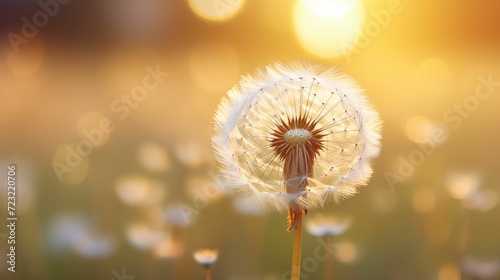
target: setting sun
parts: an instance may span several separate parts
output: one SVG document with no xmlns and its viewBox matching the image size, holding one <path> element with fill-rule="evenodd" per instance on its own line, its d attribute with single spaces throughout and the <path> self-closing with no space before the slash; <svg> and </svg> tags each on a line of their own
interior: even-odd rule
<svg viewBox="0 0 500 280">
<path fill-rule="evenodd" d="M 335 57 L 348 54 L 355 44 L 355 41 L 358 37 L 364 21 L 364 9 L 362 4 L 358 1 L 340 0 L 330 1 L 322 0 L 306 1 L 300 0 L 295 4 L 294 11 L 294 22 L 295 32 L 301 45 L 309 52 L 317 56 L 324 57 Z"/>
</svg>

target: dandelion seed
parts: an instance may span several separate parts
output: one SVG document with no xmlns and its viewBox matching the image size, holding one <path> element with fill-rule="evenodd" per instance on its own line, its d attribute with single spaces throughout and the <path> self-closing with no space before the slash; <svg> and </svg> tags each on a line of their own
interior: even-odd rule
<svg viewBox="0 0 500 280">
<path fill-rule="evenodd" d="M 351 219 L 348 218 L 340 219 L 331 216 L 327 216 L 320 214 L 316 214 L 315 216 L 309 219 L 306 225 L 306 229 L 313 235 L 323 238 L 328 249 L 331 246 L 333 237 L 343 234 L 351 225 Z M 345 243 L 345 242 L 338 245 L 335 252 L 335 255 L 339 261 L 348 262 L 354 260 L 356 253 L 355 247 L 350 243 Z M 333 260 L 329 254 L 325 260 L 324 269 L 325 267 L 324 279 L 333 279 Z"/>
<path fill-rule="evenodd" d="M 313 235 L 321 237 L 330 236 L 337 236 L 342 234 L 349 228 L 351 224 L 351 220 L 347 218 L 339 219 L 334 217 L 330 217 L 318 214 L 313 217 L 309 219 L 306 225 L 307 230 Z"/>
<path fill-rule="evenodd" d="M 371 161 L 379 154 L 381 122 L 377 112 L 370 106 L 362 93 L 362 89 L 352 80 L 336 70 L 305 63 L 296 63 L 289 67 L 279 64 L 268 67 L 256 77 L 247 76 L 227 93 L 227 98 L 222 100 L 215 115 L 215 134 L 212 140 L 216 159 L 220 164 L 221 175 L 224 179 L 224 184 L 266 205 L 279 210 L 288 210 L 288 230 L 297 229 L 294 244 L 300 243 L 302 217 L 308 210 L 320 207 L 330 200 L 337 202 L 356 193 L 359 186 L 366 184 L 372 172 Z M 300 256 L 300 246 L 297 246 L 297 250 Z M 292 271 L 292 276 L 296 267 Z"/>
<path fill-rule="evenodd" d="M 211 265 L 217 261 L 218 257 L 218 251 L 209 249 L 201 249 L 196 251 L 192 254 L 197 263 L 201 265 Z"/>
<path fill-rule="evenodd" d="M 218 252 L 217 250 L 205 249 L 201 249 L 194 252 L 193 256 L 196 262 L 201 265 L 205 268 L 205 279 L 207 280 L 211 280 L 211 268 L 212 264 L 216 262 L 218 258 Z"/>
</svg>

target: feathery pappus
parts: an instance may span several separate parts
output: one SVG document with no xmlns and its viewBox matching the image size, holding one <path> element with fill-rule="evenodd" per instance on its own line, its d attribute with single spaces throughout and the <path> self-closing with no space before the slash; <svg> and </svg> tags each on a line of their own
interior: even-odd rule
<svg viewBox="0 0 500 280">
<path fill-rule="evenodd" d="M 288 209 L 289 218 L 288 231 L 297 226 L 296 217 L 311 209 L 320 207 L 330 200 L 338 202 L 355 194 L 359 187 L 367 183 L 372 173 L 371 161 L 380 153 L 381 127 L 381 120 L 377 111 L 370 105 L 361 88 L 350 78 L 336 69 L 304 62 L 297 62 L 289 66 L 278 63 L 267 67 L 256 75 L 243 77 L 240 82 L 227 92 L 227 96 L 220 103 L 215 115 L 215 134 L 212 139 L 215 158 L 220 163 L 219 171 L 225 187 L 232 188 L 246 196 L 250 197 L 271 208 L 282 210 Z"/>
</svg>

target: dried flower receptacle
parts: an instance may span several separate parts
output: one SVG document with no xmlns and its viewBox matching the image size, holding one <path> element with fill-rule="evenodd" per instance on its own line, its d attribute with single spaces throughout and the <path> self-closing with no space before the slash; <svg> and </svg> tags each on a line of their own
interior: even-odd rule
<svg viewBox="0 0 500 280">
<path fill-rule="evenodd" d="M 315 121 L 307 121 L 306 116 L 300 116 L 292 119 L 281 120 L 282 122 L 275 130 L 272 134 L 271 145 L 276 154 L 283 163 L 283 176 L 285 180 L 286 192 L 290 194 L 302 193 L 302 197 L 306 198 L 306 188 L 308 184 L 307 178 L 313 177 L 313 170 L 314 162 L 317 152 L 323 148 L 322 141 L 322 131 L 319 129 L 315 129 L 316 125 Z M 297 227 L 298 221 L 298 217 L 303 213 L 307 214 L 307 208 L 293 200 L 289 203 L 288 218 L 288 231 Z"/>
</svg>

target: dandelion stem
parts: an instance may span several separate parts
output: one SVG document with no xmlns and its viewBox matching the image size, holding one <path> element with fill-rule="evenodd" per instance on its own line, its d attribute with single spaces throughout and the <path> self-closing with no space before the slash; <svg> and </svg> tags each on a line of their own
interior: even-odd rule
<svg viewBox="0 0 500 280">
<path fill-rule="evenodd" d="M 327 256 L 327 258 L 325 264 L 325 280 L 329 280 L 333 279 L 333 259 L 331 254 L 329 253 Z M 331 244 L 333 236 L 329 235 L 325 235 L 325 240 L 327 248 L 331 248 Z"/>
<path fill-rule="evenodd" d="M 205 268 L 205 280 L 212 280 L 211 270 L 211 266 L 210 265 L 206 265 Z"/>
<path fill-rule="evenodd" d="M 296 216 L 298 221 L 297 226 L 294 230 L 294 239 L 293 248 L 292 263 L 292 267 L 291 280 L 300 280 L 301 255 L 302 243 L 302 219 L 303 215 L 301 212 L 300 214 Z"/>
</svg>

